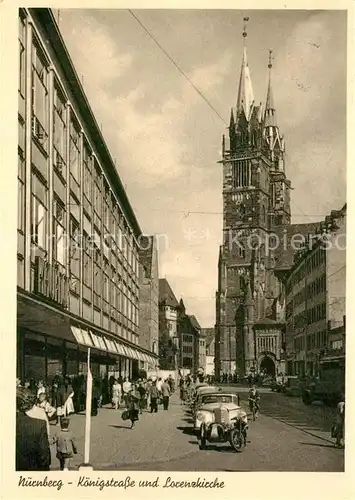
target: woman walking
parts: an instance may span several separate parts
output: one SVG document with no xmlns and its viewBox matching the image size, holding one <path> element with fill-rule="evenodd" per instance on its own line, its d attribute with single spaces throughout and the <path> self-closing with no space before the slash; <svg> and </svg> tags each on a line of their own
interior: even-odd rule
<svg viewBox="0 0 355 500">
<path fill-rule="evenodd" d="M 116 410 L 118 410 L 120 407 L 120 403 L 122 395 L 122 389 L 120 384 L 119 384 L 117 379 L 115 379 L 113 384 L 112 387 L 112 407 Z"/>
<path fill-rule="evenodd" d="M 69 377 L 65 377 L 63 384 L 59 387 L 58 394 L 59 412 L 57 411 L 57 415 L 66 417 L 72 413 L 74 413 L 74 409 L 73 400 L 74 392 Z"/>
<path fill-rule="evenodd" d="M 140 395 L 135 385 L 132 385 L 132 388 L 128 395 L 127 401 L 128 405 L 129 418 L 131 421 L 131 430 L 134 426 L 135 422 L 139 420 L 140 399 Z"/>
</svg>

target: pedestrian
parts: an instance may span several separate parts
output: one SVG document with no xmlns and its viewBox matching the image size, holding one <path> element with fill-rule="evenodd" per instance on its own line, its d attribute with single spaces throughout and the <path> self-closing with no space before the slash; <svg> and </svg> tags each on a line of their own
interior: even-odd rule
<svg viewBox="0 0 355 500">
<path fill-rule="evenodd" d="M 128 402 L 128 397 L 130 392 L 132 388 L 132 384 L 129 380 L 128 377 L 126 377 L 123 383 L 123 387 L 122 385 L 123 391 L 123 395 L 125 403 L 126 408 L 127 408 Z"/>
<path fill-rule="evenodd" d="M 48 421 L 56 420 L 56 409 L 52 406 L 50 404 L 47 399 L 47 395 L 45 393 L 41 393 L 37 399 L 38 400 L 37 405 L 38 406 L 45 411 Z"/>
<path fill-rule="evenodd" d="M 157 382 L 155 381 L 154 380 L 150 389 L 150 400 L 151 408 L 150 413 L 154 413 L 153 412 L 157 413 L 158 409 L 157 403 L 158 405 L 159 392 L 157 388 Z"/>
<path fill-rule="evenodd" d="M 161 391 L 163 382 L 161 378 L 159 377 L 156 384 L 158 392 L 159 392 L 159 399 L 161 396 Z"/>
<path fill-rule="evenodd" d="M 144 381 L 139 380 L 138 386 L 137 389 L 140 395 L 140 414 L 142 414 L 143 409 L 146 409 L 147 407 L 147 392 Z"/>
<path fill-rule="evenodd" d="M 112 387 L 112 407 L 116 410 L 118 410 L 120 408 L 120 404 L 122 395 L 122 389 L 120 384 L 119 384 L 117 379 L 115 379 L 113 384 Z"/>
<path fill-rule="evenodd" d="M 91 412 L 91 416 L 96 416 L 98 415 L 99 405 L 99 398 L 100 394 L 98 385 L 96 379 L 93 380 L 92 389 L 92 401 Z"/>
<path fill-rule="evenodd" d="M 26 410 L 26 415 L 32 418 L 38 419 L 44 421 L 46 426 L 48 438 L 49 443 L 50 441 L 50 429 L 48 417 L 45 411 L 41 406 L 40 401 L 36 396 L 35 400 L 35 404 L 27 411 Z M 41 393 L 41 396 L 45 394 Z"/>
<path fill-rule="evenodd" d="M 36 394 L 32 393 L 28 388 L 21 387 L 17 387 L 16 394 L 16 471 L 49 471 L 51 459 L 47 428 L 45 421 L 36 418 L 32 418 L 25 413 L 32 409 L 36 400 Z"/>
<path fill-rule="evenodd" d="M 38 383 L 37 390 L 37 397 L 39 397 L 39 395 L 44 393 L 44 394 L 46 393 L 46 389 L 42 380 L 41 379 Z"/>
<path fill-rule="evenodd" d="M 163 406 L 164 410 L 168 410 L 169 404 L 169 399 L 171 394 L 171 390 L 169 385 L 168 383 L 168 379 L 166 379 L 162 385 L 161 390 L 163 402 Z"/>
<path fill-rule="evenodd" d="M 336 418 L 334 428 L 333 435 L 336 439 L 336 446 L 340 448 L 344 446 L 344 438 L 345 434 L 344 430 L 345 424 L 345 396 L 346 395 L 342 394 L 341 401 L 338 403 L 336 413 Z"/>
<path fill-rule="evenodd" d="M 140 399 L 140 395 L 135 385 L 133 383 L 131 390 L 128 394 L 128 406 L 129 418 L 131 421 L 131 430 L 134 426 L 135 422 L 139 420 Z"/>
<path fill-rule="evenodd" d="M 183 377 L 181 377 L 179 381 L 180 399 L 182 405 L 185 399 L 185 381 Z"/>
<path fill-rule="evenodd" d="M 68 471 L 69 469 L 70 462 L 73 456 L 73 453 L 77 455 L 77 449 L 74 438 L 72 433 L 69 429 L 70 419 L 66 417 L 62 417 L 60 420 L 61 429 L 57 436 L 54 438 L 54 442 L 56 445 L 57 450 L 56 457 L 58 458 L 60 465 L 60 470 Z"/>
<path fill-rule="evenodd" d="M 69 377 L 65 377 L 62 383 L 58 386 L 57 401 L 58 405 L 57 409 L 57 413 L 58 417 L 64 416 L 64 417 L 74 412 L 74 408 L 73 401 L 74 392 Z"/>
</svg>

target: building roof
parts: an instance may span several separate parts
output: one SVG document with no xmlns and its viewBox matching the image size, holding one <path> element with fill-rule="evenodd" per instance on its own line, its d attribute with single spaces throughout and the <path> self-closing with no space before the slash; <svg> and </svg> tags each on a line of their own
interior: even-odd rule
<svg viewBox="0 0 355 500">
<path fill-rule="evenodd" d="M 172 307 L 177 308 L 179 307 L 179 303 L 176 298 L 168 282 L 165 278 L 161 278 L 160 280 L 159 278 L 159 304 L 162 303 L 165 305 Z"/>
<path fill-rule="evenodd" d="M 246 118 L 249 122 L 251 115 L 252 107 L 254 103 L 254 94 L 251 79 L 249 67 L 247 57 L 247 50 L 244 44 L 239 84 L 237 102 L 237 116 L 243 110 Z"/>
<path fill-rule="evenodd" d="M 85 93 L 55 19 L 51 9 L 47 8 L 30 8 L 29 11 L 32 17 L 38 21 L 48 37 L 52 47 L 56 54 L 62 70 L 66 78 L 66 83 L 75 97 L 75 103 L 84 120 L 87 129 L 98 153 L 103 168 L 110 182 L 112 190 L 117 194 L 122 209 L 127 219 L 132 226 L 133 231 L 136 237 L 140 236 L 142 232 L 121 180 L 116 169 L 115 163 L 110 153 Z"/>
<path fill-rule="evenodd" d="M 275 230 L 275 234 L 278 236 L 280 243 L 275 251 L 275 270 L 288 270 L 292 268 L 294 261 L 294 257 L 300 245 L 300 240 L 295 239 L 291 242 L 292 238 L 296 235 L 308 236 L 309 234 L 314 235 L 319 227 L 321 222 L 311 222 L 313 223 L 293 224 L 280 226 Z"/>
<path fill-rule="evenodd" d="M 214 341 L 215 337 L 215 328 L 202 328 L 201 331 L 205 336 L 206 338 L 206 347 L 210 347 L 208 346 Z"/>
<path fill-rule="evenodd" d="M 198 321 L 194 315 L 188 315 L 188 316 L 193 327 L 199 330 L 201 330 L 201 327 Z"/>
</svg>

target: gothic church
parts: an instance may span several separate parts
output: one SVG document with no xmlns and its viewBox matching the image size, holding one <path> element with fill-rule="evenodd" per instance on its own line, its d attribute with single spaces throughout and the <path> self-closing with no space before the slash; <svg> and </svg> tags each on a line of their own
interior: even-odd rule
<svg viewBox="0 0 355 500">
<path fill-rule="evenodd" d="M 277 234 L 291 223 L 290 201 L 290 183 L 285 174 L 285 143 L 277 122 L 271 79 L 272 69 L 271 50 L 269 60 L 269 78 L 265 106 L 255 103 L 247 56 L 246 40 L 247 34 L 245 25 L 243 33 L 244 46 L 236 107 L 231 110 L 228 138 L 223 135 L 222 146 L 223 186 L 223 243 L 220 248 L 218 268 L 218 290 L 216 294 L 216 330 L 215 375 L 237 372 L 241 375 L 264 371 L 272 375 L 278 372 L 285 373 L 283 354 L 284 316 L 284 297 L 283 286 L 275 271 L 275 255 L 278 250 L 272 242 L 272 234 Z"/>
</svg>

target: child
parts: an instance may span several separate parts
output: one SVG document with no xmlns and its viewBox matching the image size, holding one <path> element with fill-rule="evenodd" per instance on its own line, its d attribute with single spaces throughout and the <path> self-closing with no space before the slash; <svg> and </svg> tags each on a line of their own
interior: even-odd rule
<svg viewBox="0 0 355 500">
<path fill-rule="evenodd" d="M 73 453 L 77 455 L 77 450 L 74 438 L 72 434 L 68 429 L 70 421 L 68 417 L 62 417 L 60 421 L 61 430 L 58 435 L 54 439 L 55 444 L 56 442 L 57 452 L 56 456 L 60 463 L 60 469 L 68 472 L 71 458 L 73 457 Z"/>
<path fill-rule="evenodd" d="M 41 393 L 38 397 L 38 406 L 44 409 L 49 421 L 56 419 L 56 409 L 50 405 L 50 404 L 47 400 L 46 394 L 45 393 Z"/>
</svg>

